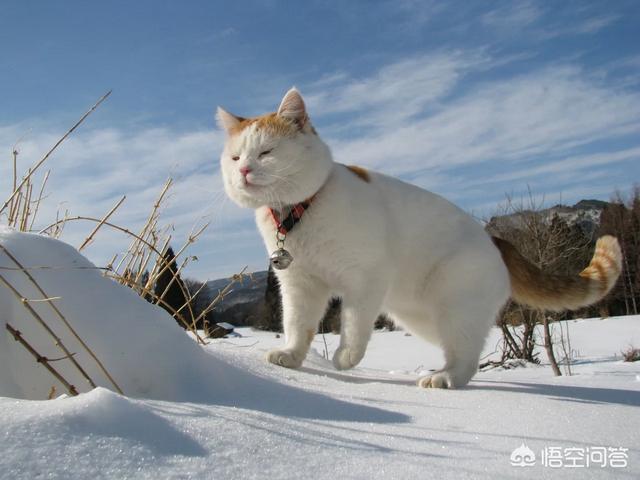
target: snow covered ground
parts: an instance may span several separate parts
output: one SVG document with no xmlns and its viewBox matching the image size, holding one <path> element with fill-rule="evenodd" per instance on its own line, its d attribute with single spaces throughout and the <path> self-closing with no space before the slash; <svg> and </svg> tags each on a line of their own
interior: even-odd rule
<svg viewBox="0 0 640 480">
<path fill-rule="evenodd" d="M 240 329 L 241 338 L 215 340 L 202 352 L 163 311 L 145 303 L 90 268 L 72 249 L 52 240 L 0 231 L 0 241 L 26 264 L 40 266 L 53 261 L 57 269 L 34 273 L 50 296 L 61 296 L 60 307 L 98 350 L 129 397 L 100 387 L 77 396 L 47 400 L 24 400 L 37 397 L 33 382 L 53 382 L 30 371 L 33 361 L 19 353 L 8 333 L 0 337 L 0 370 L 13 372 L 0 378 L 0 479 L 75 478 L 279 478 L 394 478 L 640 478 L 640 364 L 622 363 L 619 352 L 632 344 L 640 347 L 640 316 L 569 322 L 572 347 L 577 355 L 573 376 L 554 377 L 546 365 L 479 373 L 467 388 L 456 390 L 421 390 L 413 384 L 419 372 L 440 367 L 442 359 L 438 349 L 402 332 L 376 332 L 362 364 L 350 372 L 338 372 L 322 355 L 326 348 L 330 355 L 339 343 L 336 335 L 316 336 L 310 356 L 299 371 L 286 370 L 263 362 L 264 353 L 284 340 L 270 333 Z M 24 330 L 29 320 L 11 295 L 0 287 L 0 314 Z M 530 466 L 512 466 L 511 454 L 524 444 L 518 453 L 528 453 Z M 18 272 L 0 271 L 26 290 Z M 493 351 L 499 335 L 495 330 L 487 343 L 487 354 Z M 78 307 L 77 288 L 92 301 Z M 130 328 L 124 330 L 116 317 L 128 320 Z M 0 253 L 0 267 L 8 263 Z M 26 381 L 18 373 L 27 369 Z"/>
</svg>

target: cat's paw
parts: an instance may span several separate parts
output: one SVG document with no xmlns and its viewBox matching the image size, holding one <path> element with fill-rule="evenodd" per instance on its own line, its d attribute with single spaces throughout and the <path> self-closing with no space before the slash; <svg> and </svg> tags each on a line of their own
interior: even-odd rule
<svg viewBox="0 0 640 480">
<path fill-rule="evenodd" d="M 358 364 L 362 359 L 364 355 L 364 351 L 358 351 L 350 348 L 344 347 L 339 347 L 334 354 L 333 359 L 333 363 L 336 369 L 340 370 L 344 370 L 352 368 Z"/>
<path fill-rule="evenodd" d="M 417 383 L 419 387 L 426 388 L 432 388 L 451 389 L 456 387 L 451 376 L 449 372 L 443 371 L 439 371 L 441 372 L 436 372 L 431 375 L 425 376 L 418 379 Z"/>
<path fill-rule="evenodd" d="M 266 356 L 266 360 L 271 363 L 277 365 L 287 368 L 297 368 L 301 366 L 304 359 L 304 356 L 290 350 L 282 349 L 273 349 L 268 352 Z"/>
</svg>

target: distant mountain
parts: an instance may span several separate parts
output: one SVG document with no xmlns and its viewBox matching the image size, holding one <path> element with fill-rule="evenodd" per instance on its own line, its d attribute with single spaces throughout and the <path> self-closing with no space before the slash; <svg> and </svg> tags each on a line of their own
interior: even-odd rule
<svg viewBox="0 0 640 480">
<path fill-rule="evenodd" d="M 577 225 L 586 235 L 592 235 L 597 229 L 600 223 L 600 217 L 603 210 L 610 203 L 600 200 L 590 199 L 588 200 L 582 200 L 572 206 L 561 205 L 559 204 L 546 209 L 541 210 L 541 214 L 546 215 L 546 218 L 549 222 L 556 215 L 563 220 L 570 226 Z M 526 211 L 511 214 L 492 217 L 488 225 L 504 225 L 518 228 L 522 222 L 524 217 L 532 211 L 524 210 Z"/>
<path fill-rule="evenodd" d="M 231 291 L 218 305 L 214 311 L 223 311 L 237 304 L 252 303 L 263 298 L 265 292 L 267 277 L 267 271 L 258 271 L 244 277 L 242 282 L 234 284 Z M 207 289 L 212 297 L 227 286 L 230 280 L 227 278 L 207 281 Z"/>
</svg>

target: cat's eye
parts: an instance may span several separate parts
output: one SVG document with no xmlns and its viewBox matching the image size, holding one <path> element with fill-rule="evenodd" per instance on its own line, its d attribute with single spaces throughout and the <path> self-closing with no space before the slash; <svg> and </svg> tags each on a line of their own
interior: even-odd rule
<svg viewBox="0 0 640 480">
<path fill-rule="evenodd" d="M 259 157 L 263 157 L 263 156 L 267 155 L 273 151 L 271 150 L 266 150 L 264 151 L 259 154 Z"/>
<path fill-rule="evenodd" d="M 231 157 L 233 161 L 237 161 L 241 158 L 238 156 L 233 156 Z"/>
</svg>

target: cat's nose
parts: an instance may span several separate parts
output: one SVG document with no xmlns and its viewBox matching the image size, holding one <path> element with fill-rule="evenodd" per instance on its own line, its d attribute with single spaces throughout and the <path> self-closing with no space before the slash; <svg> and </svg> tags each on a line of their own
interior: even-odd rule
<svg viewBox="0 0 640 480">
<path fill-rule="evenodd" d="M 243 175 L 246 179 L 247 175 L 253 170 L 249 167 L 241 167 L 239 171 Z"/>
</svg>

